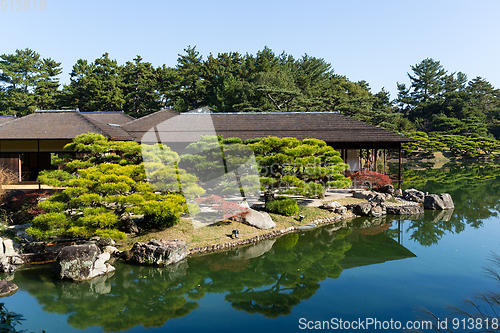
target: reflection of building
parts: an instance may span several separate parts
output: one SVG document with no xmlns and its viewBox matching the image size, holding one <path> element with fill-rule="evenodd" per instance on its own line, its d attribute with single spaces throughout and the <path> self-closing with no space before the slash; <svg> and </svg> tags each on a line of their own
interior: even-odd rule
<svg viewBox="0 0 500 333">
<path fill-rule="evenodd" d="M 416 257 L 416 255 L 392 238 L 387 233 L 383 232 L 367 235 L 361 231 L 364 229 L 357 229 L 358 231 L 355 230 L 345 239 L 353 245 L 349 250 L 345 252 L 345 258 L 342 259 L 340 263 L 343 269 L 347 269 L 353 267 L 364 266 L 382 263 L 388 261 L 404 259 L 414 257 Z M 386 224 L 386 226 L 390 226 L 390 224 Z"/>
<path fill-rule="evenodd" d="M 207 114 L 180 114 L 168 108 L 135 120 L 121 112 L 81 112 L 77 110 L 57 111 L 39 111 L 21 118 L 0 119 L 0 159 L 3 164 L 19 174 L 19 180 L 35 180 L 39 170 L 50 167 L 50 153 L 62 153 L 64 145 L 76 136 L 85 133 L 98 133 L 115 140 L 133 140 L 139 142 L 145 133 L 163 122 L 176 117 L 180 117 L 175 126 L 157 129 L 157 133 L 162 142 L 169 142 L 181 148 L 186 142 L 192 142 L 200 139 L 191 137 L 202 135 L 198 130 L 194 133 L 192 128 L 200 128 L 199 122 L 206 118 Z M 294 137 L 300 140 L 311 138 L 323 140 L 340 152 L 343 159 L 350 166 L 349 173 L 360 169 L 359 149 L 370 149 L 377 157 L 376 151 L 390 149 L 401 150 L 401 143 L 413 141 L 409 138 L 337 113 L 325 112 L 303 113 L 287 112 L 274 113 L 218 113 L 210 114 L 216 134 L 226 138 L 238 137 L 244 140 L 269 136 L 286 137 Z"/>
</svg>

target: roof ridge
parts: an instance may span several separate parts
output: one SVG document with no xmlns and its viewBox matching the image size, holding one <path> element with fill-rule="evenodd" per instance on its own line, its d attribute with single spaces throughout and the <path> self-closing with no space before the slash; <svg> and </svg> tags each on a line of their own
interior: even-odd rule
<svg viewBox="0 0 500 333">
<path fill-rule="evenodd" d="M 278 111 L 274 112 L 211 112 L 207 114 L 213 115 L 224 114 L 239 115 L 248 114 L 252 115 L 265 114 L 342 114 L 338 111 L 302 111 L 304 112 L 298 111 L 294 111 L 290 112 L 284 111 Z M 204 114 L 202 113 L 192 113 L 187 112 L 183 113 L 180 114 Z"/>
<path fill-rule="evenodd" d="M 77 114 L 86 122 L 92 127 L 96 129 L 101 132 L 101 134 L 110 138 L 109 134 L 107 133 L 93 122 L 94 121 L 100 122 L 100 123 L 105 124 L 101 122 L 87 117 L 83 114 L 79 112 Z"/>
<path fill-rule="evenodd" d="M 98 128 L 101 132 L 104 132 L 107 137 L 111 139 L 115 138 L 112 133 L 111 133 L 107 131 L 108 127 L 111 131 L 113 131 L 118 128 L 122 131 L 128 136 L 132 139 L 133 139 L 132 135 L 129 132 L 122 128 L 122 125 L 116 124 L 112 124 L 114 125 L 113 127 L 110 123 L 106 123 L 99 120 L 88 117 L 84 114 L 81 114 L 81 116 L 91 123 L 94 127 Z"/>
<path fill-rule="evenodd" d="M 149 114 L 145 116 L 139 118 L 135 118 L 129 122 L 126 123 L 121 126 L 124 126 L 133 123 L 137 121 L 143 121 L 148 119 L 159 113 L 159 112 L 168 111 L 176 113 L 179 115 L 180 113 L 170 108 L 165 108 L 160 110 Z"/>
</svg>

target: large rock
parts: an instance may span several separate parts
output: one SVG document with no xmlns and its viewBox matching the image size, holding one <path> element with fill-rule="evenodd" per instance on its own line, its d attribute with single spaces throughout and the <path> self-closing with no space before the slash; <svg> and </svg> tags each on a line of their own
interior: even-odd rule
<svg viewBox="0 0 500 333">
<path fill-rule="evenodd" d="M 424 210 L 422 206 L 416 205 L 406 205 L 402 206 L 387 206 L 386 208 L 387 214 L 398 215 L 412 215 L 423 214 Z"/>
<path fill-rule="evenodd" d="M 9 296 L 13 294 L 18 290 L 18 286 L 12 282 L 10 281 L 0 281 L 0 297 L 2 297 Z"/>
<path fill-rule="evenodd" d="M 128 213 L 124 213 L 121 217 L 121 226 L 122 230 L 126 232 L 126 233 L 135 234 L 139 232 L 138 224 L 142 223 L 144 219 L 144 215 L 135 215 Z"/>
<path fill-rule="evenodd" d="M 108 263 L 105 262 L 110 259 L 110 253 L 102 253 L 98 246 L 94 244 L 85 244 L 83 245 L 75 245 L 64 247 L 58 254 L 54 268 L 54 270 L 57 276 L 62 279 L 71 279 L 77 281 L 89 280 L 95 277 L 113 272 L 116 269 Z"/>
<path fill-rule="evenodd" d="M 372 191 L 356 191 L 352 194 L 354 198 L 364 199 L 370 201 L 370 202 L 381 203 L 392 198 L 392 195 L 387 193 L 383 193 Z"/>
<path fill-rule="evenodd" d="M 453 209 L 454 205 L 453 201 L 451 197 L 448 193 L 444 193 L 440 195 L 434 194 L 426 195 L 424 201 L 424 207 L 427 209 L 436 210 L 440 210 Z"/>
<path fill-rule="evenodd" d="M 372 206 L 372 208 L 369 214 L 371 216 L 375 217 L 379 217 L 386 214 L 386 210 L 385 207 L 384 207 L 379 204 L 377 205 Z"/>
<path fill-rule="evenodd" d="M 334 212 L 337 208 L 341 207 L 341 204 L 336 201 L 332 201 L 325 203 L 318 207 L 321 209 L 324 209 L 330 211 L 330 212 Z"/>
<path fill-rule="evenodd" d="M 372 216 L 376 217 L 381 216 L 386 214 L 386 212 L 385 205 L 383 204 L 372 202 L 365 202 L 357 204 L 352 204 L 348 205 L 349 209 L 351 209 L 354 214 L 361 216 Z"/>
<path fill-rule="evenodd" d="M 186 243 L 187 242 L 175 240 L 174 241 L 159 239 L 152 239 L 148 242 L 141 242 L 135 243 L 130 252 L 131 256 L 129 261 L 135 263 L 161 266 L 176 263 L 187 257 L 188 253 L 188 247 Z"/>
<path fill-rule="evenodd" d="M 344 214 L 347 212 L 347 208 L 336 201 L 332 201 L 323 204 L 318 208 L 323 209 L 330 211 L 330 212 L 343 215 Z"/>
<path fill-rule="evenodd" d="M 10 239 L 4 238 L 0 238 L 0 273 L 4 272 L 5 273 L 13 273 L 16 269 L 15 265 L 20 265 L 24 263 L 23 259 L 21 257 L 20 250 L 20 246 L 14 242 Z"/>
<path fill-rule="evenodd" d="M 364 216 L 369 216 L 370 213 L 372 209 L 372 205 L 369 203 L 361 203 L 357 204 L 351 205 L 352 212 L 357 215 Z"/>
<path fill-rule="evenodd" d="M 423 203 L 424 201 L 425 193 L 417 190 L 415 189 L 408 189 L 403 192 L 403 198 L 408 201 L 411 201 L 419 203 Z"/>
<path fill-rule="evenodd" d="M 267 212 L 260 212 L 250 208 L 247 210 L 249 211 L 241 220 L 241 222 L 257 228 L 260 229 L 270 229 L 276 227 L 276 225 L 272 220 L 270 216 Z"/>
<path fill-rule="evenodd" d="M 446 193 L 444 193 L 440 195 L 440 198 L 443 200 L 444 206 L 446 210 L 450 209 L 454 209 L 454 203 L 452 199 L 450 194 Z"/>
<path fill-rule="evenodd" d="M 8 273 L 8 274 L 12 273 L 16 270 L 16 266 L 12 265 L 9 261 L 8 257 L 3 257 L 1 258 L 0 259 L 0 273 Z"/>
<path fill-rule="evenodd" d="M 378 190 L 378 191 L 382 193 L 385 193 L 393 195 L 395 191 L 394 186 L 390 184 L 388 184 L 383 186 Z"/>
</svg>

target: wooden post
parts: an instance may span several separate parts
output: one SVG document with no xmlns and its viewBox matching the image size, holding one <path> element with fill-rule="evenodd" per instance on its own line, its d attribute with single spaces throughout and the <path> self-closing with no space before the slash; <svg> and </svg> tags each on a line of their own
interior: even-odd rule
<svg viewBox="0 0 500 333">
<path fill-rule="evenodd" d="M 401 145 L 399 148 L 399 164 L 398 181 L 398 189 L 401 189 L 402 175 L 402 156 Z"/>
<path fill-rule="evenodd" d="M 21 154 L 17 155 L 19 156 L 18 161 L 18 170 L 19 182 L 22 182 L 22 169 Z"/>
<path fill-rule="evenodd" d="M 361 154 L 362 150 L 360 148 L 358 151 L 358 168 L 359 170 L 357 171 L 361 171 L 362 169 L 362 159 Z"/>
<path fill-rule="evenodd" d="M 383 170 L 384 170 L 384 174 L 387 174 L 387 169 L 386 171 L 387 165 L 387 160 L 386 155 L 387 149 L 384 149 L 384 153 L 383 158 L 384 165 Z"/>
</svg>

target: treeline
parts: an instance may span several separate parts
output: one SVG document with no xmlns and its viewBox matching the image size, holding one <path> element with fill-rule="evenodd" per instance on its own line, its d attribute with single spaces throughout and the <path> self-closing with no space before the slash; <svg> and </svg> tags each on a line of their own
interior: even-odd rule
<svg viewBox="0 0 500 333">
<path fill-rule="evenodd" d="M 383 89 L 374 94 L 366 81 L 353 82 L 343 75 L 335 74 L 332 66 L 323 59 L 305 55 L 297 59 L 285 53 L 277 54 L 267 47 L 253 55 L 234 52 L 209 55 L 204 60 L 195 47 L 187 47 L 179 57 L 176 67 L 155 67 L 138 56 L 122 65 L 111 59 L 107 53 L 92 62 L 81 59 L 76 62 L 71 71 L 69 84 L 60 85 L 58 75 L 62 72 L 61 63 L 49 58 L 43 58 L 32 49 L 16 50 L 15 54 L 4 54 L 0 56 L 0 114 L 23 116 L 37 109 L 62 109 L 77 108 L 83 111 L 123 110 L 130 115 L 137 117 L 169 107 L 181 112 L 208 105 L 214 112 L 336 111 L 394 131 L 416 131 L 472 137 L 500 137 L 500 91 L 481 77 L 469 81 L 464 73 L 448 73 L 437 60 L 427 59 L 411 67 L 410 85 L 398 84 L 398 96 L 392 100 L 388 92 Z"/>
</svg>

